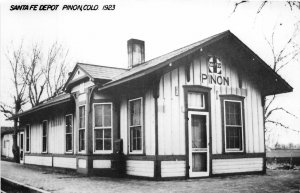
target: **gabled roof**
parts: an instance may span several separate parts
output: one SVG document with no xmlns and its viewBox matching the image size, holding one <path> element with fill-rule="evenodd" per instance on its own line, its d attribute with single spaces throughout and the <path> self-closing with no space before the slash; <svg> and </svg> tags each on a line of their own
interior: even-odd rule
<svg viewBox="0 0 300 193">
<path fill-rule="evenodd" d="M 10 121 L 16 117 L 20 117 L 31 113 L 34 112 L 50 107 L 56 105 L 71 101 L 71 94 L 67 93 L 64 93 L 57 96 L 46 100 L 42 103 L 30 109 L 17 114 L 9 118 Z"/>
<path fill-rule="evenodd" d="M 104 90 L 121 84 L 144 76 L 164 67 L 175 61 L 196 51 L 212 44 L 227 37 L 233 37 L 234 41 L 238 43 L 241 48 L 246 50 L 248 53 L 250 55 L 257 60 L 267 73 L 271 75 L 271 79 L 272 84 L 276 84 L 280 85 L 280 89 L 278 89 L 272 93 L 266 93 L 265 95 L 277 94 L 287 92 L 291 92 L 293 89 L 289 84 L 268 65 L 249 48 L 233 34 L 228 30 L 227 31 L 217 34 L 197 42 L 176 50 L 166 54 L 145 62 L 113 78 L 112 81 L 106 83 L 98 90 Z"/>
<path fill-rule="evenodd" d="M 113 78 L 111 82 L 104 84 L 104 88 L 107 88 L 118 84 L 135 78 L 135 76 L 138 77 L 143 76 L 143 74 L 147 74 L 156 70 L 161 67 L 165 65 L 167 65 L 173 61 L 177 60 L 179 58 L 189 54 L 195 51 L 201 47 L 203 47 L 220 39 L 226 36 L 230 33 L 230 31 L 227 31 L 220 33 L 202 40 L 184 47 L 171 52 L 153 59 L 139 65 Z"/>
<path fill-rule="evenodd" d="M 127 71 L 127 69 L 112 67 L 98 65 L 82 63 L 77 63 L 70 75 L 66 83 L 65 84 L 64 89 L 68 88 L 69 86 L 70 85 L 83 79 L 87 77 L 93 81 L 97 81 L 102 80 L 110 81 L 111 80 L 118 75 L 126 71 Z M 77 69 L 81 69 L 86 75 L 78 79 L 74 79 L 73 81 L 73 78 Z"/>
<path fill-rule="evenodd" d="M 81 63 L 76 64 L 90 77 L 93 79 L 102 79 L 111 80 L 115 77 L 126 71 L 127 71 L 127 69 L 112 67 L 104 66 L 89 64 Z"/>
</svg>

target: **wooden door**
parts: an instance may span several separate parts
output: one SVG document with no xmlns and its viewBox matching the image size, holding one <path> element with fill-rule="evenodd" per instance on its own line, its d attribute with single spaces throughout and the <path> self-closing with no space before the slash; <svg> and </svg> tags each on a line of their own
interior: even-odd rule
<svg viewBox="0 0 300 193">
<path fill-rule="evenodd" d="M 197 177 L 208 176 L 209 174 L 209 124 L 208 120 L 209 120 L 208 116 L 209 116 L 208 112 L 189 111 L 188 115 L 189 119 L 189 167 L 189 177 Z"/>
</svg>

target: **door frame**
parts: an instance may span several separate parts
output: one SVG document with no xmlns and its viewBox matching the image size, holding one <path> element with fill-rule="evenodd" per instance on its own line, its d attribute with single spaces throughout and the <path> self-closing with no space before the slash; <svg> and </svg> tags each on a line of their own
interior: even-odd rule
<svg viewBox="0 0 300 193">
<path fill-rule="evenodd" d="M 208 137 L 209 137 L 210 144 L 208 148 L 209 157 L 209 161 L 208 176 L 212 176 L 212 150 L 211 146 L 212 142 L 211 131 L 211 115 L 210 117 L 211 111 L 211 90 L 212 88 L 204 86 L 198 85 L 183 85 L 184 95 L 184 110 L 185 130 L 185 138 L 186 166 L 186 172 L 185 176 L 186 178 L 190 178 L 189 171 L 190 171 L 189 158 L 189 130 L 189 122 L 188 113 L 189 111 L 200 112 L 207 112 L 208 114 L 208 129 L 209 133 Z M 205 105 L 205 109 L 194 109 L 188 108 L 188 92 L 197 92 L 204 93 L 206 98 Z"/>
<path fill-rule="evenodd" d="M 206 153 L 207 155 L 207 171 L 205 172 L 192 172 L 192 152 L 193 154 L 192 147 L 192 133 L 191 129 L 192 127 L 191 123 L 193 122 L 189 121 L 188 127 L 189 135 L 189 139 L 190 139 L 188 143 L 189 143 L 189 167 L 189 176 L 190 178 L 197 177 L 205 177 L 209 176 L 210 164 L 210 155 L 209 151 L 210 147 L 210 141 L 209 137 L 210 133 L 209 128 L 209 114 L 208 112 L 190 111 L 188 113 L 188 117 L 191 121 L 191 116 L 194 115 L 204 115 L 206 118 L 206 129 L 207 147 Z"/>
</svg>

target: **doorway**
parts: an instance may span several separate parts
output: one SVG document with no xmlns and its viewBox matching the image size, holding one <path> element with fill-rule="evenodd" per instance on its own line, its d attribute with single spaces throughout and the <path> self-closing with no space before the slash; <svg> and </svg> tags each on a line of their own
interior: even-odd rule
<svg viewBox="0 0 300 193">
<path fill-rule="evenodd" d="M 199 177 L 208 176 L 209 174 L 209 138 L 209 112 L 189 111 L 188 114 L 189 122 L 188 126 L 189 140 L 189 177 Z"/>
</svg>

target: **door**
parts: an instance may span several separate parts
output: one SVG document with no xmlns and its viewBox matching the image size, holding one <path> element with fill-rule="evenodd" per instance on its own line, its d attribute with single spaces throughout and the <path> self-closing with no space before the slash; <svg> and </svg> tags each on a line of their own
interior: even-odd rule
<svg viewBox="0 0 300 193">
<path fill-rule="evenodd" d="M 22 163 L 24 163 L 24 132 L 20 132 L 20 139 L 19 143 L 20 151 L 20 163 L 24 164 Z"/>
<path fill-rule="evenodd" d="M 209 174 L 209 131 L 208 112 L 201 112 L 189 111 L 188 115 L 189 119 L 189 173 L 189 177 L 197 177 L 208 176 Z"/>
</svg>

